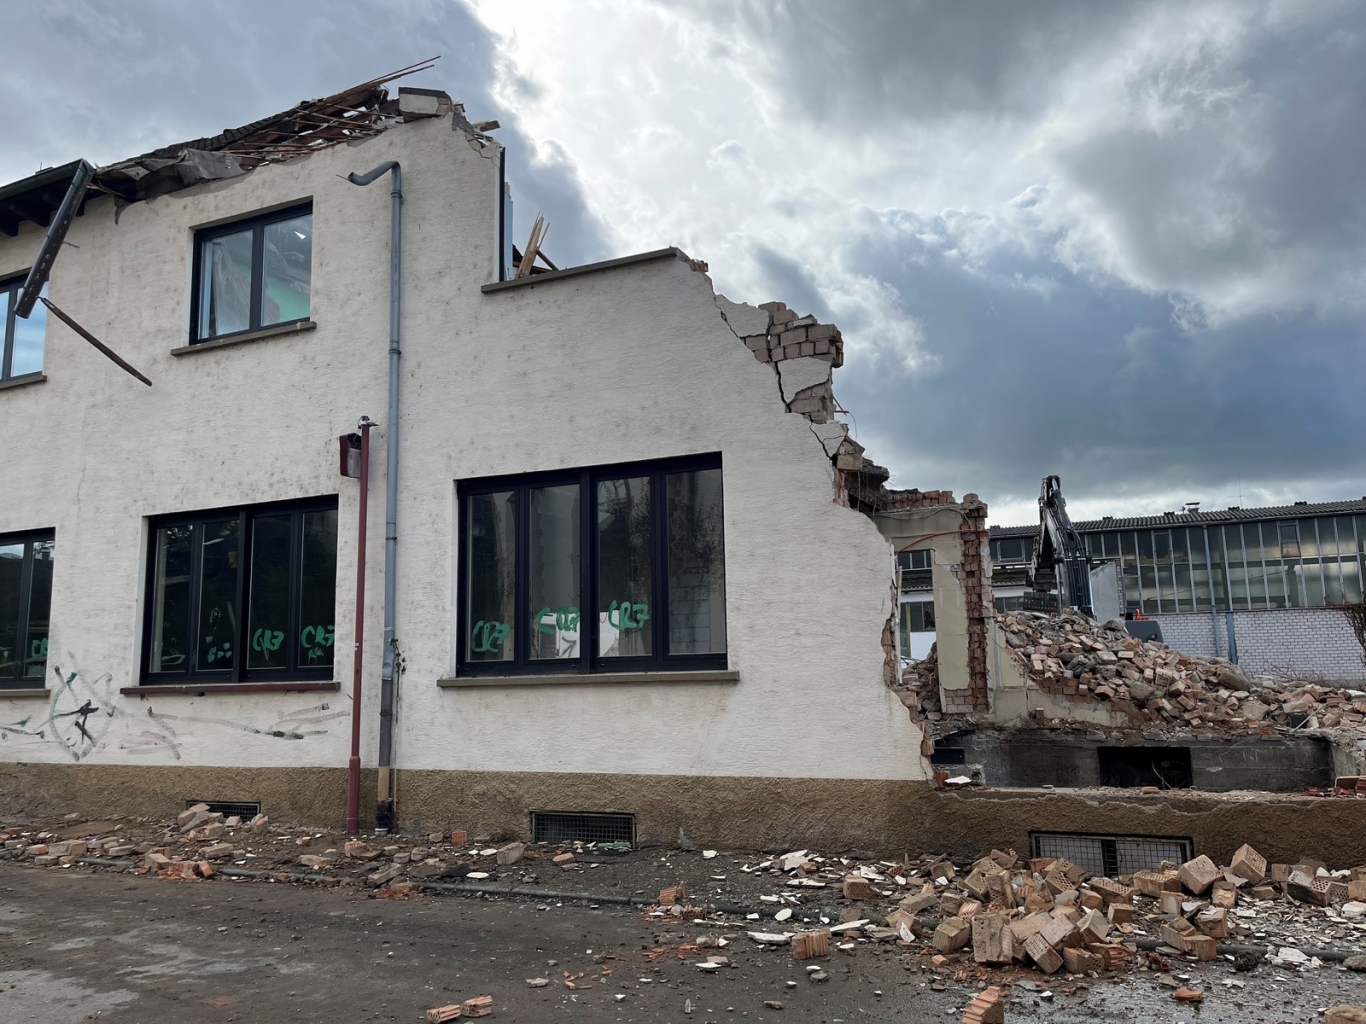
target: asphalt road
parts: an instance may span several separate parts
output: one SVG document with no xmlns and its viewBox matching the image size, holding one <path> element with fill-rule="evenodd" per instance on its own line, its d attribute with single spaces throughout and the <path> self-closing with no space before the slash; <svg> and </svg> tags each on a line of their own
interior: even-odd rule
<svg viewBox="0 0 1366 1024">
<path fill-rule="evenodd" d="M 428 1008 L 483 994 L 494 996 L 493 1020 L 613 1022 L 804 1021 L 953 1021 L 982 982 L 971 968 L 961 981 L 925 970 L 921 961 L 887 947 L 866 946 L 819 961 L 829 980 L 815 983 L 785 949 L 761 949 L 743 936 L 725 948 L 647 956 L 662 929 L 634 909 L 428 896 L 402 901 L 374 900 L 353 889 L 321 889 L 255 882 L 174 883 L 130 875 L 35 869 L 0 863 L 0 1020 L 8 1024 L 66 1024 L 91 1020 L 131 1024 L 198 1022 L 399 1021 L 420 1024 Z M 1052 998 L 1016 985 L 1007 1010 L 1007 1021 L 1259 1024 L 1319 1021 L 1319 1008 L 1343 1001 L 1366 1002 L 1366 977 L 1330 968 L 1298 975 L 1265 965 L 1252 975 L 1235 975 L 1226 964 L 1193 970 L 1193 983 L 1208 993 L 1202 1007 L 1177 1004 L 1151 973 L 1084 982 L 1013 971 L 1013 977 L 1053 987 Z M 694 965 L 708 954 L 727 956 L 734 965 L 707 974 Z M 689 936 L 724 933 L 717 928 L 671 926 Z M 533 989 L 529 978 L 546 978 L 550 984 Z M 765 1000 L 782 1000 L 782 1010 L 764 1007 Z"/>
</svg>

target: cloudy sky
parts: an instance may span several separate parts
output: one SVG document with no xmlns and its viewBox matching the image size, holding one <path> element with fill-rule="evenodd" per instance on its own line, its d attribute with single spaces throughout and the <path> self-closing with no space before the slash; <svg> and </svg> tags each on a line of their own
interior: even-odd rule
<svg viewBox="0 0 1366 1024">
<path fill-rule="evenodd" d="M 883 0 L 620 0 L 333 0 L 328 5 L 259 1 L 23 0 L 8 5 L 0 45 L 0 181 L 81 156 L 102 163 L 246 121 L 438 53 L 444 58 L 416 83 L 449 89 L 475 117 L 502 121 L 522 234 L 538 210 L 551 221 L 547 248 L 561 266 L 674 244 L 709 263 L 717 288 L 738 301 L 778 300 L 841 325 L 849 348 L 835 385 L 860 440 L 901 486 L 976 491 L 992 504 L 994 522 L 1033 522 L 1039 477 L 1059 472 L 1074 516 L 1160 512 L 1194 499 L 1212 507 L 1366 496 L 1366 7 L 1352 0 L 1111 0 Z"/>
</svg>

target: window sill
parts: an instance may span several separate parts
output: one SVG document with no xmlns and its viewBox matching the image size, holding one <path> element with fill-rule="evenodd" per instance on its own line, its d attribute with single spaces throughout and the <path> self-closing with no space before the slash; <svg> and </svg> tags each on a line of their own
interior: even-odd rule
<svg viewBox="0 0 1366 1024">
<path fill-rule="evenodd" d="M 48 379 L 46 374 L 40 372 L 28 374 L 5 380 L 0 380 L 0 390 L 4 390 L 23 387 L 36 384 L 45 383 Z"/>
<path fill-rule="evenodd" d="M 22 688 L 16 687 L 14 688 L 0 688 L 0 700 L 22 698 L 46 698 L 50 696 L 49 688 L 39 687 Z"/>
<path fill-rule="evenodd" d="M 735 684 L 739 682 L 739 672 L 735 670 L 712 670 L 708 671 L 680 671 L 605 673 L 595 674 L 547 674 L 508 676 L 467 676 L 442 678 L 437 681 L 438 687 L 450 689 L 473 688 L 618 684 Z"/>
<path fill-rule="evenodd" d="M 219 693 L 253 693 L 276 692 L 331 691 L 339 690 L 339 683 L 335 681 L 320 681 L 316 681 L 194 684 L 152 684 L 124 687 L 119 690 L 120 694 L 127 695 L 185 694 L 202 696 Z"/>
<path fill-rule="evenodd" d="M 171 354 L 176 357 L 281 336 L 298 334 L 316 329 L 317 323 L 311 320 L 279 325 L 222 338 L 200 342 L 172 349 Z"/>
</svg>

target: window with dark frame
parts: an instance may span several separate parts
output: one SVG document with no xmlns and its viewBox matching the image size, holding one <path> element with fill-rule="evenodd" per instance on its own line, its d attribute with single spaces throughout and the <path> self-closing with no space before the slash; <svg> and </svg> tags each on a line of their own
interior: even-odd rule
<svg viewBox="0 0 1366 1024">
<path fill-rule="evenodd" d="M 55 542 L 53 530 L 0 536 L 0 688 L 24 688 L 42 684 L 46 672 L 53 565 Z"/>
<path fill-rule="evenodd" d="M 41 302 L 36 303 L 27 320 L 16 315 L 16 308 L 27 274 L 0 281 L 0 382 L 38 376 L 43 370 L 44 343 L 46 320 L 46 308 Z M 47 296 L 45 284 L 40 295 Z"/>
<path fill-rule="evenodd" d="M 159 517 L 151 520 L 142 680 L 143 684 L 214 683 L 330 679 L 333 673 L 336 583 L 337 501 L 334 497 L 301 502 L 271 504 Z"/>
<path fill-rule="evenodd" d="M 719 454 L 663 461 L 459 482 L 458 670 L 461 676 L 725 669 L 727 663 L 722 468 Z"/>
<path fill-rule="evenodd" d="M 199 231 L 195 234 L 194 300 L 191 344 L 220 339 L 275 326 L 308 321 L 310 314 L 312 237 L 312 202 Z"/>
</svg>

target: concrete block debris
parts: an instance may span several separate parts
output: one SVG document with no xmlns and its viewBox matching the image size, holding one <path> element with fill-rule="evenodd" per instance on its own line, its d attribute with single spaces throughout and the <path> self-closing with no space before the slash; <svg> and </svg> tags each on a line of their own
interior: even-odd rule
<svg viewBox="0 0 1366 1024">
<path fill-rule="evenodd" d="M 831 934 L 828 929 L 816 929 L 812 930 L 797 932 L 791 939 L 793 958 L 797 960 L 805 960 L 829 955 Z"/>
<path fill-rule="evenodd" d="M 842 886 L 844 897 L 850 900 L 868 900 L 873 898 L 874 892 L 871 881 L 858 875 L 850 875 L 843 879 Z"/>
<path fill-rule="evenodd" d="M 1267 860 L 1250 845 L 1244 844 L 1235 852 L 1230 862 L 1230 869 L 1233 874 L 1245 880 L 1244 884 L 1255 885 L 1261 882 L 1267 875 Z"/>
<path fill-rule="evenodd" d="M 935 948 L 945 953 L 952 953 L 961 950 L 969 944 L 972 937 L 972 930 L 970 924 L 958 916 L 945 918 L 934 931 L 931 941 Z"/>
<path fill-rule="evenodd" d="M 1222 873 L 1208 856 L 1201 855 L 1183 864 L 1177 873 L 1184 887 L 1197 896 L 1205 894 L 1216 880 L 1222 877 Z"/>
<path fill-rule="evenodd" d="M 493 1000 L 491 995 L 482 995 L 465 1000 L 462 1006 L 465 1017 L 480 1017 L 492 1015 L 492 1004 Z"/>
<path fill-rule="evenodd" d="M 999 986 L 990 986 L 977 994 L 969 1003 L 962 1018 L 962 1024 L 1004 1024 L 1005 1018 L 1001 990 Z"/>
</svg>

